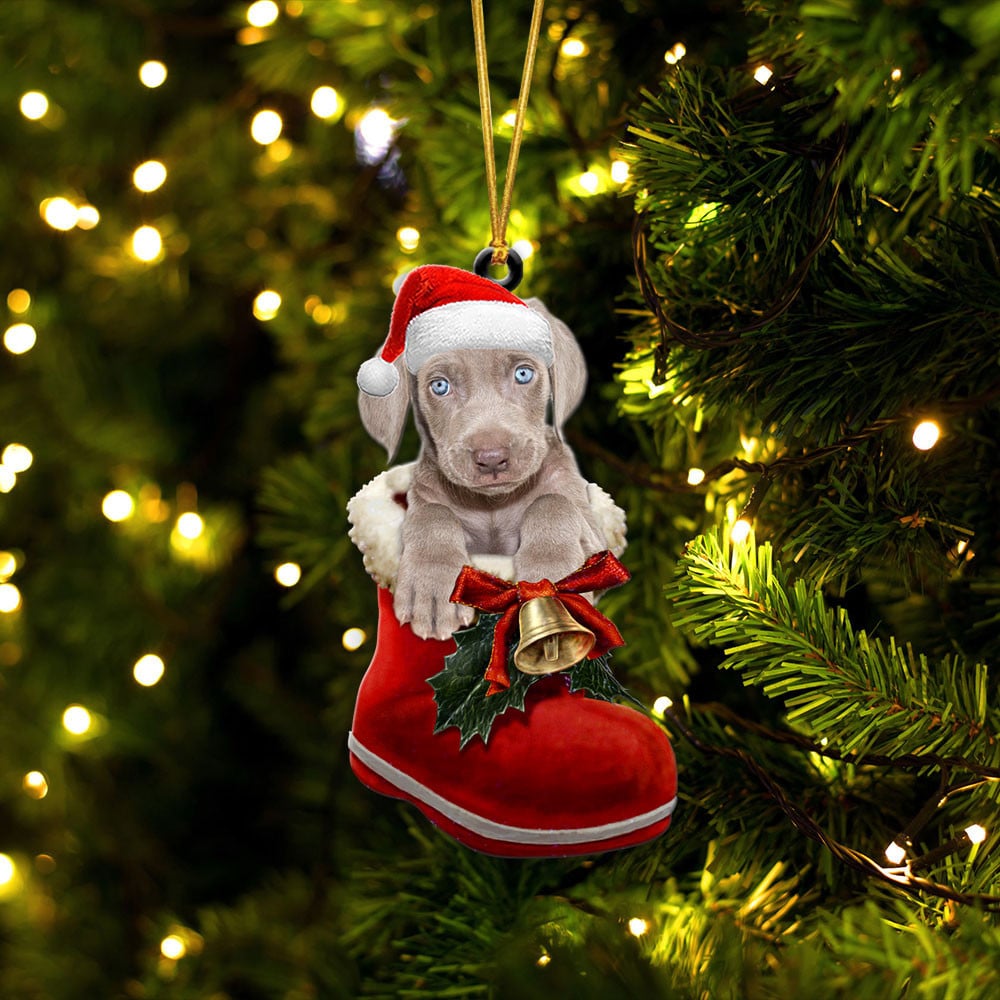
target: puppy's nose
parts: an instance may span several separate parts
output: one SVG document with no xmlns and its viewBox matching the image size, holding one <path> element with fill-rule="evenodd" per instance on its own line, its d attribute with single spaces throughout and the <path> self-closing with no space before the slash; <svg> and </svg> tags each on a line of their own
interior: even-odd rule
<svg viewBox="0 0 1000 1000">
<path fill-rule="evenodd" d="M 483 474 L 490 474 L 495 475 L 506 470 L 509 464 L 509 449 L 505 447 L 477 449 L 473 453 L 473 459 L 478 471 Z"/>
</svg>

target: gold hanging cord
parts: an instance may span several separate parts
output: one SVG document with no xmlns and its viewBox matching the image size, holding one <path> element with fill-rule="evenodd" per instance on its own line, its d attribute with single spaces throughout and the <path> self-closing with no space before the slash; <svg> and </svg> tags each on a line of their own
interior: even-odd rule
<svg viewBox="0 0 1000 1000">
<path fill-rule="evenodd" d="M 483 0 L 471 0 L 483 138 L 492 235 L 490 245 L 494 250 L 491 264 L 502 265 L 506 263 L 508 254 L 506 231 L 511 205 L 512 193 L 541 24 L 544 4 L 543 0 L 535 0 L 531 24 L 505 177 L 502 203 L 498 205 L 491 102 L 488 75 Z"/>
</svg>

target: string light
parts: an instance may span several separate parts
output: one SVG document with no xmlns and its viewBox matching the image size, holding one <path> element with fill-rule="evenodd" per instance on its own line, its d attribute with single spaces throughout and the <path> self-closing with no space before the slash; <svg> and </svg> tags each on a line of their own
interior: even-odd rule
<svg viewBox="0 0 1000 1000">
<path fill-rule="evenodd" d="M 576 183 L 588 194 L 594 194 L 598 191 L 600 184 L 600 178 L 593 170 L 589 170 L 576 177 Z"/>
<path fill-rule="evenodd" d="M 356 650 L 363 645 L 367 638 L 366 632 L 362 629 L 358 627 L 353 627 L 346 630 L 342 636 L 342 644 L 345 650 L 350 651 Z"/>
<path fill-rule="evenodd" d="M 39 800 L 44 798 L 48 794 L 49 788 L 47 778 L 43 772 L 37 770 L 33 770 L 26 773 L 22 780 L 22 787 L 25 793 L 31 797 Z"/>
<path fill-rule="evenodd" d="M 109 521 L 118 522 L 126 520 L 133 515 L 135 508 L 135 502 L 131 495 L 124 490 L 116 489 L 106 494 L 102 501 L 102 513 Z"/>
<path fill-rule="evenodd" d="M 51 227 L 59 231 L 69 231 L 77 225 L 78 217 L 78 208 L 65 197 L 58 196 L 51 198 L 46 198 L 40 204 L 39 209 L 43 219 Z"/>
<path fill-rule="evenodd" d="M 687 473 L 687 483 L 692 486 L 700 485 L 705 480 L 705 472 L 703 469 L 696 467 L 690 467 Z"/>
<path fill-rule="evenodd" d="M 640 917 L 633 917 L 628 922 L 628 927 L 629 933 L 638 938 L 647 932 L 648 928 L 647 921 Z"/>
<path fill-rule="evenodd" d="M 246 12 L 246 20 L 251 26 L 261 28 L 269 26 L 277 20 L 280 12 L 277 4 L 272 0 L 257 0 L 249 5 Z"/>
<path fill-rule="evenodd" d="M 152 653 L 148 653 L 139 658 L 133 666 L 133 677 L 138 684 L 145 687 L 151 687 L 157 684 L 163 677 L 165 670 L 165 664 L 161 657 Z"/>
<path fill-rule="evenodd" d="M 902 70 L 898 67 L 893 69 L 890 75 L 891 79 L 895 82 L 897 82 L 901 79 L 902 75 Z"/>
<path fill-rule="evenodd" d="M 773 75 L 773 71 L 769 66 L 762 64 L 757 67 L 754 72 L 753 77 L 756 82 L 763 86 L 769 82 Z"/>
<path fill-rule="evenodd" d="M 752 526 L 750 521 L 744 517 L 740 517 L 734 523 L 730 531 L 730 538 L 733 543 L 737 544 L 741 544 L 747 541 L 751 534 L 752 530 Z"/>
<path fill-rule="evenodd" d="M 396 236 L 400 246 L 404 252 L 413 252 L 418 248 L 421 236 L 420 232 L 415 227 L 409 226 L 404 226 L 397 230 Z"/>
<path fill-rule="evenodd" d="M 344 103 L 340 95 L 332 86 L 322 85 L 314 90 L 310 102 L 311 111 L 320 119 L 327 120 L 334 118 L 343 110 Z"/>
<path fill-rule="evenodd" d="M 156 261 L 161 255 L 163 248 L 162 237 L 158 229 L 151 225 L 142 225 L 135 230 L 132 236 L 130 246 L 132 255 L 141 262 L 150 263 Z"/>
<path fill-rule="evenodd" d="M 62 725 L 68 733 L 79 736 L 87 733 L 93 727 L 93 716 L 84 706 L 77 704 L 72 704 L 65 709 L 62 716 Z"/>
<path fill-rule="evenodd" d="M 31 297 L 27 290 L 20 288 L 15 288 L 9 292 L 6 300 L 9 310 L 16 314 L 23 314 L 29 310 L 31 303 Z"/>
<path fill-rule="evenodd" d="M 536 965 L 543 968 L 550 964 L 551 960 L 551 956 L 546 953 L 542 953 L 536 961 Z"/>
<path fill-rule="evenodd" d="M 21 593 L 17 586 L 9 582 L 5 582 L 0 585 L 0 613 L 12 613 L 18 611 L 22 603 Z"/>
<path fill-rule="evenodd" d="M 0 581 L 5 581 L 13 575 L 17 568 L 17 560 L 13 553 L 8 551 L 0 551 Z"/>
<path fill-rule="evenodd" d="M 153 89 L 160 87 L 165 81 L 167 77 L 167 68 L 164 63 L 158 60 L 147 60 L 139 68 L 138 75 L 142 84 L 148 88 Z"/>
<path fill-rule="evenodd" d="M 283 121 L 281 117 L 275 110 L 265 109 L 256 113 L 252 119 L 250 129 L 252 138 L 260 145 L 268 145 L 276 141 L 281 134 L 283 127 Z"/>
<path fill-rule="evenodd" d="M 672 48 L 665 53 L 664 60 L 668 65 L 674 65 L 682 59 L 686 53 L 686 46 L 681 42 L 677 42 Z"/>
<path fill-rule="evenodd" d="M 47 97 L 42 91 L 28 91 L 21 96 L 19 104 L 20 111 L 25 118 L 35 121 L 39 120 L 45 116 L 49 109 L 49 102 Z"/>
<path fill-rule="evenodd" d="M 663 718 L 668 710 L 672 707 L 674 701 L 668 696 L 664 695 L 656 698 L 653 703 L 652 710 L 653 714 L 659 718 Z"/>
<path fill-rule="evenodd" d="M 278 292 L 272 289 L 265 289 L 255 297 L 252 308 L 254 317 L 262 321 L 269 321 L 276 316 L 281 306 L 282 298 Z"/>
<path fill-rule="evenodd" d="M 96 227 L 100 220 L 100 214 L 97 208 L 90 204 L 85 204 L 78 207 L 77 212 L 77 219 L 76 223 L 77 227 L 83 230 L 90 230 Z"/>
<path fill-rule="evenodd" d="M 936 848 L 913 860 L 909 865 L 909 872 L 915 872 L 929 868 L 944 858 L 968 846 L 974 847 L 983 842 L 988 834 L 985 828 L 978 824 L 972 824 L 960 834 Z"/>
<path fill-rule="evenodd" d="M 163 938 L 160 944 L 160 949 L 162 956 L 170 960 L 176 961 L 185 956 L 187 952 L 187 946 L 183 939 L 177 934 L 169 934 Z"/>
<path fill-rule="evenodd" d="M 26 471 L 33 463 L 33 453 L 25 446 L 14 442 L 5 447 L 0 456 L 0 463 L 16 473 Z"/>
<path fill-rule="evenodd" d="M 884 853 L 888 861 L 894 865 L 900 865 L 905 858 L 907 853 L 906 848 L 902 846 L 893 840 L 886 848 Z"/>
<path fill-rule="evenodd" d="M 11 353 L 17 355 L 25 353 L 34 347 L 37 337 L 34 327 L 27 323 L 20 322 L 11 325 L 5 331 L 3 340 L 5 348 Z"/>
<path fill-rule="evenodd" d="M 295 586 L 301 578 L 302 574 L 300 564 L 290 561 L 281 564 L 274 569 L 274 579 L 281 585 L 287 588 Z"/>
<path fill-rule="evenodd" d="M 16 874 L 16 867 L 11 857 L 5 853 L 0 853 L 0 887 L 6 886 L 12 883 Z"/>
<path fill-rule="evenodd" d="M 630 173 L 630 166 L 625 160 L 615 160 L 611 162 L 610 173 L 612 181 L 618 184 L 623 184 L 628 180 Z"/>
<path fill-rule="evenodd" d="M 562 43 L 560 47 L 560 54 L 568 58 L 577 58 L 585 56 L 589 52 L 589 48 L 585 42 L 578 38 L 567 38 Z"/>
<path fill-rule="evenodd" d="M 204 531 L 204 522 L 201 516 L 194 512 L 187 512 L 180 515 L 177 520 L 176 527 L 177 532 L 181 537 L 189 540 L 193 540 L 201 536 Z"/>
<path fill-rule="evenodd" d="M 15 473 L 7 467 L 0 465 L 0 493 L 8 493 L 13 489 L 16 484 L 17 477 Z"/>
<path fill-rule="evenodd" d="M 355 136 L 358 157 L 362 163 L 371 164 L 378 163 L 385 158 L 391 146 L 400 122 L 394 120 L 383 108 L 375 107 L 365 112 L 358 121 L 355 130 Z"/>
<path fill-rule="evenodd" d="M 912 443 L 918 450 L 925 451 L 929 450 L 934 447 L 940 438 L 941 428 L 934 420 L 927 419 L 919 422 L 915 427 L 912 433 Z"/>
<path fill-rule="evenodd" d="M 147 193 L 157 190 L 165 182 L 167 175 L 167 170 L 164 164 L 157 160 L 148 160 L 138 165 L 133 172 L 132 178 L 134 186 L 139 190 Z"/>
</svg>

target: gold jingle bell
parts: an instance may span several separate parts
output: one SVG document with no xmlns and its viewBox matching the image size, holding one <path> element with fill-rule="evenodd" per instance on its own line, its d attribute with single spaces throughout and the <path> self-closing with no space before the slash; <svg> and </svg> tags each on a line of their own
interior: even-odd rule
<svg viewBox="0 0 1000 1000">
<path fill-rule="evenodd" d="M 597 642 L 594 633 L 577 622 L 558 598 L 549 596 L 530 598 L 521 606 L 518 617 L 520 638 L 513 657 L 515 666 L 524 673 L 534 675 L 553 673 L 566 669 L 583 660 Z"/>
</svg>

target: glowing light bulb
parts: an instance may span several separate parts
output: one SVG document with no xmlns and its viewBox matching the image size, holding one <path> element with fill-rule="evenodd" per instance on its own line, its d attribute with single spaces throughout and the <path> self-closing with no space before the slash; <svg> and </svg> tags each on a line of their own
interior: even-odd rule
<svg viewBox="0 0 1000 1000">
<path fill-rule="evenodd" d="M 585 55 L 590 51 L 587 45 L 583 40 L 576 38 L 567 38 L 562 43 L 560 47 L 560 54 L 569 58 L 578 58 Z"/>
<path fill-rule="evenodd" d="M 985 828 L 978 824 L 973 824 L 965 828 L 965 832 L 971 843 L 975 845 L 981 843 L 986 839 L 987 833 Z"/>
<path fill-rule="evenodd" d="M 675 65 L 683 58 L 686 53 L 686 46 L 681 42 L 677 42 L 672 48 L 665 53 L 664 58 L 665 62 L 670 65 Z"/>
<path fill-rule="evenodd" d="M 204 532 L 204 522 L 201 516 L 193 512 L 187 512 L 179 516 L 176 525 L 176 529 L 179 535 L 184 538 L 190 540 L 198 538 Z"/>
<path fill-rule="evenodd" d="M 102 502 L 102 513 L 111 522 L 121 522 L 132 516 L 135 510 L 135 502 L 131 495 L 124 490 L 116 489 L 105 495 Z"/>
<path fill-rule="evenodd" d="M 280 12 L 277 4 L 272 0 L 257 0 L 248 6 L 246 13 L 246 20 L 251 26 L 260 28 L 269 26 L 277 20 Z"/>
<path fill-rule="evenodd" d="M 90 730 L 93 724 L 93 716 L 83 705 L 75 704 L 67 707 L 62 716 L 62 724 L 66 731 L 74 735 L 84 735 Z"/>
<path fill-rule="evenodd" d="M 702 483 L 705 478 L 705 471 L 697 467 L 693 467 L 688 469 L 687 478 L 687 483 L 692 486 L 696 486 Z"/>
<path fill-rule="evenodd" d="M 176 961 L 183 957 L 187 951 L 187 947 L 183 939 L 179 936 L 175 934 L 170 934 L 163 938 L 160 944 L 160 949 L 161 953 L 165 958 Z"/>
<path fill-rule="evenodd" d="M 324 85 L 315 89 L 311 97 L 310 106 L 313 113 L 321 119 L 327 120 L 336 117 L 342 109 L 344 103 L 339 93 L 332 86 Z"/>
<path fill-rule="evenodd" d="M 903 861 L 906 856 L 906 849 L 894 841 L 886 847 L 884 852 L 887 859 L 892 865 L 898 865 Z"/>
<path fill-rule="evenodd" d="M 21 607 L 22 601 L 21 594 L 17 586 L 8 582 L 0 584 L 0 613 L 12 613 L 16 611 Z"/>
<path fill-rule="evenodd" d="M 273 319 L 277 314 L 281 306 L 282 300 L 281 295 L 273 289 L 265 289 L 256 296 L 253 303 L 253 314 L 258 320 L 265 321 Z"/>
<path fill-rule="evenodd" d="M 16 866 L 10 856 L 4 853 L 0 853 L 0 886 L 7 886 L 14 880 L 16 873 Z"/>
<path fill-rule="evenodd" d="M 80 205 L 77 212 L 77 227 L 83 230 L 90 230 L 96 227 L 100 220 L 100 214 L 97 208 L 90 204 Z"/>
<path fill-rule="evenodd" d="M 941 428 L 934 420 L 927 419 L 918 423 L 914 429 L 912 435 L 912 440 L 913 444 L 918 450 L 927 451 L 934 447 L 940 438 Z"/>
<path fill-rule="evenodd" d="M 892 69 L 890 76 L 893 81 L 897 82 L 901 79 L 902 75 L 902 71 L 899 67 Z"/>
<path fill-rule="evenodd" d="M 501 123 L 512 129 L 516 121 L 516 111 L 512 109 L 504 113 L 501 117 Z"/>
<path fill-rule="evenodd" d="M 151 225 L 144 225 L 137 228 L 132 235 L 131 244 L 131 252 L 135 258 L 143 262 L 149 263 L 157 260 L 161 254 L 163 248 L 162 237 L 158 229 Z"/>
<path fill-rule="evenodd" d="M 551 956 L 547 954 L 543 954 L 536 960 L 536 965 L 540 967 L 546 967 L 551 961 Z"/>
<path fill-rule="evenodd" d="M 161 657 L 152 653 L 144 655 L 137 660 L 133 667 L 133 676 L 137 683 L 145 687 L 152 687 L 161 680 L 165 671 L 165 664 Z"/>
<path fill-rule="evenodd" d="M 14 471 L 0 464 L 0 493 L 8 493 L 13 489 L 16 484 L 17 477 Z"/>
<path fill-rule="evenodd" d="M 19 355 L 27 352 L 35 345 L 37 337 L 35 329 L 30 324 L 21 322 L 13 324 L 6 329 L 3 340 L 5 348 L 12 354 Z"/>
<path fill-rule="evenodd" d="M 278 139 L 283 129 L 283 121 L 281 117 L 275 110 L 265 109 L 256 113 L 252 119 L 250 128 L 252 139 L 262 145 L 268 145 Z"/>
<path fill-rule="evenodd" d="M 397 239 L 402 250 L 406 252 L 412 252 L 416 250 L 419 245 L 421 234 L 415 227 L 409 226 L 404 226 L 399 229 L 396 234 Z"/>
<path fill-rule="evenodd" d="M 610 170 L 610 174 L 612 181 L 618 184 L 622 184 L 626 182 L 630 174 L 630 166 L 626 161 L 620 160 L 614 160 L 611 165 Z"/>
<path fill-rule="evenodd" d="M 655 699 L 652 708 L 653 714 L 660 718 L 662 718 L 668 710 L 672 707 L 673 703 L 672 699 L 668 696 L 663 695 Z"/>
<path fill-rule="evenodd" d="M 773 75 L 773 70 L 766 65 L 762 64 L 757 67 L 754 72 L 753 77 L 756 82 L 763 86 L 769 82 Z"/>
<path fill-rule="evenodd" d="M 147 193 L 157 190 L 165 182 L 167 175 L 167 170 L 164 164 L 157 160 L 148 160 L 138 165 L 133 172 L 132 178 L 134 186 L 139 190 Z"/>
<path fill-rule="evenodd" d="M 44 117 L 49 108 L 49 102 L 47 97 L 42 91 L 28 91 L 21 96 L 19 104 L 20 111 L 24 117 L 30 120 L 39 120 Z"/>
<path fill-rule="evenodd" d="M 352 651 L 357 650 L 367 640 L 367 634 L 363 629 L 356 627 L 348 628 L 343 634 L 342 639 L 342 644 L 345 650 Z"/>
<path fill-rule="evenodd" d="M 17 561 L 13 553 L 6 551 L 0 551 L 0 581 L 4 581 L 8 579 L 13 575 L 17 568 Z"/>
<path fill-rule="evenodd" d="M 66 198 L 62 196 L 44 199 L 40 206 L 40 211 L 43 218 L 49 226 L 59 231 L 69 231 L 77 225 L 78 217 L 78 208 Z"/>
<path fill-rule="evenodd" d="M 383 108 L 375 107 L 366 111 L 359 120 L 355 128 L 355 136 L 358 157 L 361 162 L 369 164 L 378 163 L 386 157 L 393 142 L 399 122 L 395 120 Z"/>
<path fill-rule="evenodd" d="M 289 561 L 277 566 L 274 571 L 274 579 L 281 585 L 289 588 L 296 585 L 301 578 L 302 573 L 301 568 L 297 563 Z"/>
<path fill-rule="evenodd" d="M 31 797 L 39 800 L 43 798 L 48 794 L 49 788 L 48 782 L 46 776 L 41 771 L 33 770 L 26 773 L 22 780 L 22 787 L 25 793 Z"/>
<path fill-rule="evenodd" d="M 733 543 L 740 544 L 746 541 L 750 536 L 752 529 L 750 522 L 744 518 L 740 518 L 735 521 L 730 532 L 730 538 Z"/>
<path fill-rule="evenodd" d="M 7 305 L 11 312 L 18 314 L 23 314 L 29 310 L 31 303 L 31 296 L 25 289 L 19 288 L 15 288 L 8 293 L 7 300 Z"/>
<path fill-rule="evenodd" d="M 597 174 L 593 170 L 588 170 L 577 177 L 577 183 L 583 190 L 589 194 L 595 194 L 599 188 L 600 180 Z"/>
<path fill-rule="evenodd" d="M 167 77 L 167 68 L 164 63 L 158 60 L 148 60 L 141 64 L 138 73 L 141 83 L 148 88 L 153 89 L 157 88 L 163 84 Z"/>
<path fill-rule="evenodd" d="M 16 473 L 26 471 L 33 463 L 33 453 L 25 446 L 14 442 L 5 447 L 0 456 L 0 463 Z"/>
<path fill-rule="evenodd" d="M 628 927 L 629 933 L 636 937 L 641 937 L 648 929 L 648 925 L 647 921 L 639 917 L 633 917 L 628 922 Z"/>
</svg>

